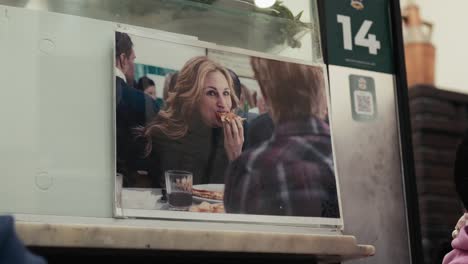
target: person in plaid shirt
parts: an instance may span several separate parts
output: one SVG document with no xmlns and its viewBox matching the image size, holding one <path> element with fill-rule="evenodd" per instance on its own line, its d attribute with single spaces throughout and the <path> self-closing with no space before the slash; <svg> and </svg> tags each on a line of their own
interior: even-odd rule
<svg viewBox="0 0 468 264">
<path fill-rule="evenodd" d="M 327 109 L 323 70 L 319 67 L 311 66 L 252 57 L 251 63 L 261 90 L 262 94 L 270 108 L 270 113 L 275 124 L 275 130 L 272 138 L 256 148 L 246 151 L 229 165 L 226 175 L 224 199 L 226 213 L 297 216 L 322 217 L 336 218 L 340 217 L 334 168 L 330 131 L 328 124 L 324 121 Z"/>
</svg>

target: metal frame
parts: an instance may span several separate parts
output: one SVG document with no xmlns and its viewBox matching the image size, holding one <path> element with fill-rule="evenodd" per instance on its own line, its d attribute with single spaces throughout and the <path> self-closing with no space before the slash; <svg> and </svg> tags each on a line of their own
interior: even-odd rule
<svg viewBox="0 0 468 264">
<path fill-rule="evenodd" d="M 411 125 L 409 104 L 404 51 L 402 31 L 402 20 L 400 4 L 399 0 L 389 0 L 390 5 L 389 9 L 391 21 L 390 20 L 391 27 L 392 39 L 395 63 L 397 100 L 400 140 L 402 160 L 402 171 L 403 175 L 405 196 L 407 221 L 411 258 L 412 263 L 424 263 L 422 251 L 422 247 L 419 212 L 417 189 L 414 166 L 412 138 L 411 137 Z"/>
<path fill-rule="evenodd" d="M 402 31 L 402 18 L 399 0 L 389 0 L 389 5 L 388 10 L 390 19 L 392 47 L 393 47 L 393 58 L 395 62 L 395 78 L 397 101 L 396 101 L 398 113 L 397 112 L 401 154 L 401 168 L 404 186 L 404 196 L 408 234 L 408 242 L 410 249 L 410 255 L 411 263 L 418 264 L 423 262 L 422 244 L 421 235 L 417 189 L 414 166 L 413 153 L 413 148 L 411 134 L 411 125 L 407 84 L 404 49 Z M 317 0 L 321 32 L 321 39 L 324 62 L 328 65 L 327 43 L 325 13 L 324 0 Z"/>
</svg>

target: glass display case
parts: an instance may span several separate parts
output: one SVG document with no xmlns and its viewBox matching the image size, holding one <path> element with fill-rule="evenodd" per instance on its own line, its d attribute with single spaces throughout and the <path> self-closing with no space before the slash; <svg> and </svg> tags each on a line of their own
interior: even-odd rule
<svg viewBox="0 0 468 264">
<path fill-rule="evenodd" d="M 21 238 L 30 246 L 45 247 L 267 253 L 312 255 L 316 261 L 332 262 L 373 256 L 378 263 L 407 262 L 417 258 L 417 226 L 413 220 L 411 153 L 404 99 L 406 95 L 401 46 L 398 3 L 386 0 L 371 1 L 295 0 L 276 1 L 272 7 L 259 8 L 250 0 L 0 0 L 0 80 L 4 94 L 0 99 L 0 120 L 5 127 L 0 132 L 0 170 L 3 176 L 0 188 L 0 214 L 14 214 Z M 200 136 L 201 142 L 164 132 L 170 140 L 162 141 L 148 128 L 154 126 L 163 131 L 166 124 L 159 121 L 166 115 L 184 135 L 198 136 L 193 124 L 197 117 L 206 125 L 211 121 L 222 137 L 229 138 L 224 121 L 229 112 L 239 116 L 238 135 L 248 134 L 253 118 L 263 114 L 272 120 L 256 129 L 271 131 L 264 144 L 249 149 L 245 138 L 235 144 L 227 139 L 219 149 L 226 157 L 217 160 L 218 146 L 209 145 L 220 138 Z M 155 140 L 150 146 L 157 150 L 171 145 L 177 154 L 161 154 L 148 165 L 162 164 L 161 159 L 181 160 L 183 166 L 161 165 L 155 185 L 151 169 L 136 169 L 131 173 L 119 171 L 119 129 L 122 116 L 129 116 L 138 111 L 138 121 L 130 124 L 125 139 L 151 157 L 152 151 L 136 139 L 138 135 Z M 175 89 L 165 94 L 163 87 L 169 87 L 174 75 L 190 77 L 188 64 L 207 60 L 223 78 L 222 91 L 200 79 L 187 86 L 184 78 L 175 77 Z M 229 109 L 205 118 L 201 101 L 205 96 L 230 97 Z M 261 170 L 254 166 L 258 154 L 276 143 L 285 134 L 292 139 L 265 157 Z M 202 166 L 204 172 L 217 171 L 219 163 L 224 166 L 211 182 L 188 168 L 198 167 L 201 157 L 214 160 Z M 214 89 L 215 93 L 183 94 L 183 86 Z M 122 34 L 130 38 L 130 49 L 119 53 Z M 176 102 L 181 98 L 196 101 L 200 107 L 188 108 Z M 190 193 L 192 200 L 174 199 L 174 190 Z M 181 109 L 186 113 L 183 122 L 172 114 Z M 185 144 L 195 149 L 186 160 Z M 139 91 L 139 81 L 153 83 Z M 138 164 L 146 164 L 139 154 L 133 156 Z M 120 112 L 121 98 L 127 98 L 126 107 Z M 267 199 L 250 190 L 268 193 Z M 243 92 L 235 94 L 237 80 Z M 252 210 L 242 210 L 254 203 L 258 206 Z M 226 177 L 231 172 L 239 172 L 238 177 Z M 128 175 L 139 176 L 136 181 L 129 180 Z M 264 70 L 274 64 L 278 70 Z M 227 185 L 234 186 L 227 197 Z M 225 206 L 234 200 L 244 204 L 231 203 L 226 211 Z M 249 183 L 256 187 L 244 191 Z M 292 120 L 299 124 L 283 125 Z M 269 206 L 275 210 L 261 211 Z"/>
<path fill-rule="evenodd" d="M 307 61 L 323 61 L 320 45 L 320 34 L 316 1 L 306 0 L 289 0 L 278 2 L 268 9 L 256 7 L 253 0 L 216 0 L 212 1 L 194 0 L 157 0 L 153 1 L 141 0 L 132 0 L 116 1 L 108 0 L 98 1 L 86 0 L 82 1 L 66 0 L 32 0 L 28 1 L 1 1 L 2 4 L 36 10 L 46 11 L 91 18 L 101 20 L 166 31 L 195 37 L 202 41 L 289 57 L 296 58 Z"/>
</svg>

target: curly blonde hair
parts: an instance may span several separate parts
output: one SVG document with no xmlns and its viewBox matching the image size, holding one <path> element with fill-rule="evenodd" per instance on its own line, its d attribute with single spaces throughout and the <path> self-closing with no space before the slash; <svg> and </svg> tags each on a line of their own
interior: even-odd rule
<svg viewBox="0 0 468 264">
<path fill-rule="evenodd" d="M 204 85 L 207 75 L 212 72 L 218 72 L 222 73 L 228 82 L 229 88 L 231 91 L 232 109 L 236 108 L 238 104 L 238 99 L 235 95 L 232 78 L 226 68 L 204 56 L 199 56 L 189 60 L 178 73 L 175 88 L 169 94 L 167 101 L 167 107 L 159 112 L 157 116 L 149 123 L 145 127 L 140 129 L 140 133 L 147 139 L 146 152 L 148 155 L 151 151 L 152 145 L 152 139 L 162 133 L 170 139 L 179 139 L 183 137 L 187 134 L 189 127 L 189 122 L 199 110 L 199 104 L 204 92 Z"/>
</svg>

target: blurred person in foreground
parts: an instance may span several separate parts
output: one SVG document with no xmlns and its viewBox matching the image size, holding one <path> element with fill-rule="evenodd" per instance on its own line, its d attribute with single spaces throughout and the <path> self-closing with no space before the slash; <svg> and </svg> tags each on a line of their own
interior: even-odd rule
<svg viewBox="0 0 468 264">
<path fill-rule="evenodd" d="M 465 135 L 461 143 L 457 149 L 454 167 L 454 179 L 456 191 L 463 205 L 465 213 L 461 217 L 456 225 L 452 235 L 454 239 L 451 243 L 453 250 L 444 257 L 443 264 L 453 264 L 468 263 L 468 226 L 465 224 L 468 219 L 468 215 L 466 211 L 468 207 L 468 134 Z"/>
<path fill-rule="evenodd" d="M 10 264 L 44 264 L 47 262 L 42 258 L 32 254 L 23 244 L 17 236 L 15 229 L 14 221 L 13 217 L 9 216 L 0 216 L 0 263 Z"/>
<path fill-rule="evenodd" d="M 243 126 L 240 117 L 226 122 L 221 121 L 221 116 L 232 112 L 237 108 L 238 100 L 234 91 L 232 78 L 226 69 L 205 56 L 199 56 L 189 60 L 178 73 L 173 91 L 168 93 L 167 106 L 145 127 L 140 129 L 140 134 L 147 140 L 147 153 L 151 161 L 151 168 L 150 173 L 153 179 L 153 187 L 159 187 L 164 185 L 164 172 L 168 170 L 182 170 L 191 172 L 193 176 L 193 184 L 218 183 L 223 183 L 225 171 L 229 162 L 235 160 L 241 153 L 244 140 Z"/>
<path fill-rule="evenodd" d="M 339 217 L 339 212 L 336 183 L 334 172 L 331 140 L 329 127 L 324 121 L 327 104 L 325 92 L 323 72 L 322 68 L 267 59 L 252 57 L 251 63 L 265 101 L 270 108 L 270 112 L 275 126 L 273 137 L 259 146 L 244 152 L 238 159 L 231 163 L 226 174 L 224 201 L 226 212 L 231 213 L 272 215 L 324 217 Z"/>
</svg>

